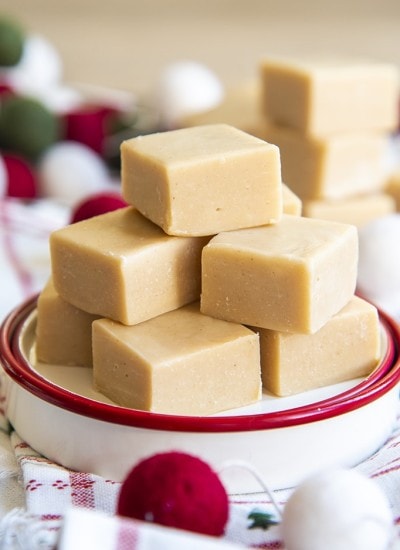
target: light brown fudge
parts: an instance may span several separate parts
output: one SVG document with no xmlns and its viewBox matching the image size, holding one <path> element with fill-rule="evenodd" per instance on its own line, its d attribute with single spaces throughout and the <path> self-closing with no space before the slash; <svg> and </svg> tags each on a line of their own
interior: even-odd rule
<svg viewBox="0 0 400 550">
<path fill-rule="evenodd" d="M 365 195 L 359 195 L 336 201 L 328 200 L 303 201 L 303 215 L 307 217 L 330 220 L 345 223 L 349 223 L 361 227 L 372 220 L 396 212 L 396 205 L 394 199 L 388 193 L 373 193 Z"/>
<path fill-rule="evenodd" d="M 352 298 L 356 287 L 358 255 L 358 236 L 356 226 L 289 215 L 284 215 L 279 224 L 248 229 L 221 233 L 211 239 L 208 245 L 204 247 L 202 257 L 202 280 L 201 311 L 208 315 L 234 322 L 282 331 L 306 333 L 315 333 Z"/>
<path fill-rule="evenodd" d="M 400 169 L 393 172 L 389 177 L 387 182 L 385 186 L 385 192 L 389 194 L 393 198 L 395 202 L 397 212 L 400 212 Z"/>
<path fill-rule="evenodd" d="M 399 76 L 397 67 L 393 64 L 347 59 L 322 59 L 266 58 L 261 62 L 260 69 L 263 86 L 263 109 L 268 119 L 273 123 L 294 128 L 305 134 L 319 136 L 352 131 L 379 131 L 390 132 L 396 128 L 398 123 L 398 108 Z"/>
<path fill-rule="evenodd" d="M 368 375 L 377 364 L 381 353 L 381 337 L 378 313 L 375 307 L 355 295 L 347 305 L 329 320 L 319 331 L 311 335 L 281 332 L 265 329 L 255 329 L 260 337 L 261 360 L 263 385 L 265 389 L 279 396 L 287 396 Z"/>
<path fill-rule="evenodd" d="M 125 200 L 136 208 L 170 235 L 211 236 L 221 231 L 278 222 L 282 213 L 281 171 L 279 148 L 226 124 L 216 124 L 181 129 L 143 136 L 124 141 L 121 146 L 122 178 L 122 192 Z"/>
<path fill-rule="evenodd" d="M 261 396 L 260 352 L 258 335 L 249 329 L 240 325 L 211 318 L 200 313 L 198 303 L 194 303 L 134 326 L 128 327 L 107 319 L 98 320 L 93 325 L 94 384 L 99 391 L 121 406 L 160 413 L 191 415 L 207 415 L 250 404 L 259 400 Z"/>
<path fill-rule="evenodd" d="M 286 214 L 296 215 L 300 216 L 302 213 L 302 201 L 286 184 L 282 183 L 283 208 L 283 213 Z"/>
<path fill-rule="evenodd" d="M 51 277 L 38 297 L 37 308 L 36 347 L 36 357 L 41 362 L 58 365 L 92 367 L 92 349 L 91 342 L 92 322 L 100 317 L 90 314 L 73 306 L 61 298 L 55 290 Z"/>
<path fill-rule="evenodd" d="M 321 138 L 308 138 L 294 130 L 282 127 L 266 125 L 264 138 L 279 147 L 282 161 L 282 178 L 301 199 L 336 199 L 348 197 L 360 193 L 375 192 L 383 188 L 386 177 L 386 157 L 388 138 L 387 134 L 375 133 L 347 133 Z"/>
<path fill-rule="evenodd" d="M 51 264 L 54 286 L 61 297 L 76 307 L 88 312 L 113 319 L 129 325 L 137 323 L 199 299 L 201 280 L 201 250 L 210 238 L 188 237 L 172 237 L 165 234 L 159 227 L 148 220 L 132 207 L 127 207 L 67 226 L 52 233 L 50 237 Z"/>
</svg>

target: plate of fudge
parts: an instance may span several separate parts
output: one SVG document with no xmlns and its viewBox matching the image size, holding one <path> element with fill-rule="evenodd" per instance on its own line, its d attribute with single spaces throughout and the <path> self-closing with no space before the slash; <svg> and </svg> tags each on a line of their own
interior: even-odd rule
<svg viewBox="0 0 400 550">
<path fill-rule="evenodd" d="M 51 277 L 40 295 L 13 311 L 1 328 L 1 360 L 4 372 L 7 416 L 20 435 L 37 451 L 65 466 L 121 481 L 134 462 L 157 451 L 179 449 L 200 456 L 218 468 L 227 460 L 245 461 L 255 466 L 272 487 L 289 487 L 317 469 L 330 465 L 354 465 L 376 451 L 389 436 L 397 416 L 399 371 L 399 327 L 386 315 L 356 293 L 358 237 L 355 225 L 303 217 L 293 193 L 282 184 L 279 147 L 226 124 L 213 124 L 141 136 L 124 141 L 121 146 L 121 186 L 128 206 L 55 230 L 50 237 Z M 254 491 L 254 482 L 231 470 L 226 481 L 230 492 Z"/>
<path fill-rule="evenodd" d="M 152 412 L 118 405 L 93 386 L 93 368 L 45 363 L 36 360 L 38 314 L 37 299 L 32 299 L 11 313 L 3 325 L 1 335 L 1 358 L 6 399 L 5 406 L 8 418 L 23 439 L 44 456 L 68 468 L 94 473 L 112 480 L 122 481 L 135 462 L 154 453 L 177 449 L 202 457 L 219 470 L 229 493 L 256 492 L 262 490 L 255 479 L 240 464 L 252 465 L 270 486 L 277 489 L 294 486 L 307 476 L 320 469 L 331 466 L 353 466 L 364 460 L 379 449 L 390 435 L 397 417 L 400 368 L 398 344 L 400 337 L 397 325 L 383 313 L 379 313 L 381 355 L 369 374 L 285 397 L 277 396 L 264 389 L 254 403 L 207 415 L 179 414 Z M 192 399 L 199 399 L 194 381 L 190 391 Z M 224 468 L 227 463 L 239 466 Z"/>
</svg>

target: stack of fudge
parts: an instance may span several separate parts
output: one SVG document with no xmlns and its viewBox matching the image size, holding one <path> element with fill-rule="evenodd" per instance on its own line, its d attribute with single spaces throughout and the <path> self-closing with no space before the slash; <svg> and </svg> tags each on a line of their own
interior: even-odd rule
<svg viewBox="0 0 400 550">
<path fill-rule="evenodd" d="M 391 135 L 398 126 L 399 85 L 397 68 L 390 64 L 344 60 L 300 61 L 277 59 L 267 59 L 261 64 L 262 101 L 266 124 L 264 138 L 277 144 L 281 150 L 283 179 L 302 200 L 304 216 L 350 222 L 360 226 L 373 219 L 396 211 L 396 205 L 390 194 L 386 192 L 388 144 Z"/>
<path fill-rule="evenodd" d="M 207 415 L 256 403 L 262 396 L 262 389 L 277 396 L 289 395 L 367 375 L 379 361 L 381 340 L 378 314 L 375 307 L 355 295 L 358 257 L 357 229 L 353 225 L 304 217 L 298 214 L 298 201 L 282 184 L 279 147 L 226 124 L 213 124 L 137 137 L 121 143 L 122 194 L 130 206 L 76 223 L 51 233 L 51 278 L 38 299 L 36 354 L 39 361 L 54 364 L 87 366 L 93 369 L 93 383 L 96 389 L 120 406 L 166 414 Z"/>
<path fill-rule="evenodd" d="M 300 59 L 292 58 L 266 58 L 261 62 L 258 79 L 228 91 L 225 100 L 213 110 L 188 117 L 180 122 L 182 126 L 227 122 L 279 146 L 281 154 L 283 180 L 303 202 L 303 216 L 353 223 L 359 227 L 373 219 L 400 210 L 400 172 L 393 174 L 389 153 L 393 132 L 399 129 L 399 76 L 397 67 L 387 63 L 347 59 Z"/>
</svg>

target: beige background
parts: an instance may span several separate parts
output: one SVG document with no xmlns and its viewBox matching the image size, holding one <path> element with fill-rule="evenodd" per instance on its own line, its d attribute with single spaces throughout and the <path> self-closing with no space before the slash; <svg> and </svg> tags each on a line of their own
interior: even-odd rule
<svg viewBox="0 0 400 550">
<path fill-rule="evenodd" d="M 170 62 L 179 59 L 190 59 L 205 63 L 218 74 L 225 84 L 232 84 L 257 74 L 258 61 L 264 54 L 281 53 L 318 52 L 356 54 L 394 62 L 400 66 L 400 0 L 336 0 L 329 2 L 322 0 L 189 0 L 108 0 L 0 0 L 1 11 L 16 16 L 28 31 L 42 33 L 56 46 L 63 59 L 65 79 L 70 82 L 80 81 L 143 92 L 151 89 L 162 68 Z"/>
</svg>

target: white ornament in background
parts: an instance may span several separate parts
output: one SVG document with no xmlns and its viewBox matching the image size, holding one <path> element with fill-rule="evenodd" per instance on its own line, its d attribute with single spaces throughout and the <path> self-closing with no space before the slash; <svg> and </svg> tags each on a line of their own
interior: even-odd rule
<svg viewBox="0 0 400 550">
<path fill-rule="evenodd" d="M 55 85 L 40 89 L 31 89 L 29 92 L 29 96 L 39 101 L 47 107 L 52 112 L 62 115 L 79 107 L 85 103 L 85 98 L 76 90 L 72 87 L 64 84 L 60 85 Z"/>
<path fill-rule="evenodd" d="M 130 91 L 93 84 L 81 82 L 74 82 L 74 89 L 87 101 L 95 105 L 99 104 L 103 106 L 113 108 L 130 114 L 135 112 L 138 107 L 138 97 L 131 91 Z"/>
<path fill-rule="evenodd" d="M 61 82 L 63 74 L 63 66 L 61 58 L 58 52 L 52 44 L 46 39 L 40 35 L 32 34 L 26 37 L 22 56 L 18 64 L 9 68 L 2 68 L 1 73 L 14 89 L 21 94 L 28 94 L 44 90 Z"/>
<path fill-rule="evenodd" d="M 5 163 L 1 155 L 0 156 L 0 199 L 6 196 L 8 184 L 8 177 L 6 168 Z"/>
<path fill-rule="evenodd" d="M 67 85 L 62 82 L 63 72 L 63 64 L 59 53 L 49 41 L 40 35 L 28 35 L 25 40 L 22 58 L 17 65 L 7 68 L 0 68 L 0 73 L 11 86 L 21 95 L 26 95 L 34 98 L 41 102 L 51 111 L 62 114 L 80 105 L 83 101 L 83 95 L 77 90 Z"/>
<path fill-rule="evenodd" d="M 87 146 L 74 141 L 61 141 L 52 146 L 45 152 L 38 165 L 39 188 L 41 196 L 54 199 L 68 205 L 72 206 L 87 196 L 105 189 L 109 189 L 112 185 L 106 164 L 101 157 Z"/>
<path fill-rule="evenodd" d="M 155 106 L 159 111 L 162 122 L 166 128 L 173 128 L 186 116 L 211 109 L 219 104 L 224 96 L 224 88 L 218 77 L 207 67 L 200 63 L 192 61 L 177 61 L 167 66 L 162 70 L 154 91 Z"/>
<path fill-rule="evenodd" d="M 396 319 L 400 319 L 400 214 L 394 213 L 374 220 L 359 229 L 359 258 L 358 279 L 357 283 L 358 289 L 363 295 Z"/>
<path fill-rule="evenodd" d="M 384 163 L 384 168 L 386 177 L 389 177 L 392 173 L 400 168 L 400 134 L 398 133 L 393 135 L 388 138 Z"/>
<path fill-rule="evenodd" d="M 393 516 L 387 498 L 374 481 L 354 470 L 339 470 L 321 472 L 306 480 L 295 489 L 284 508 L 281 527 L 286 550 L 388 550 L 393 536 Z"/>
</svg>

